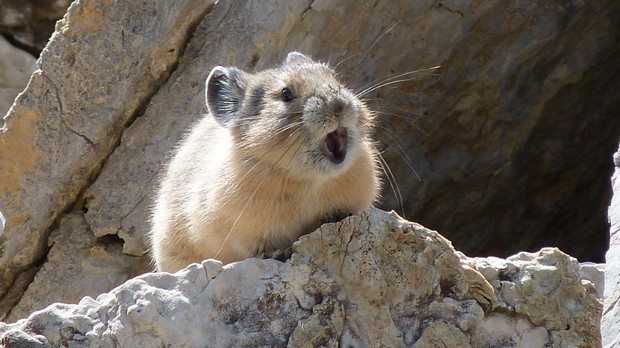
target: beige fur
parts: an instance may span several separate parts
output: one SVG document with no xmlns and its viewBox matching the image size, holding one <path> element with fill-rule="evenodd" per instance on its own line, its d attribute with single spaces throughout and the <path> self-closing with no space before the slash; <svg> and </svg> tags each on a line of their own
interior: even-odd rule
<svg viewBox="0 0 620 348">
<path fill-rule="evenodd" d="M 207 79 L 207 105 L 209 113 L 193 127 L 188 137 L 182 141 L 163 178 L 153 214 L 150 238 L 152 253 L 157 269 L 161 271 L 176 271 L 191 263 L 213 258 L 228 263 L 290 247 L 296 239 L 318 227 L 325 218 L 337 212 L 356 213 L 371 206 L 378 194 L 380 185 L 375 152 L 370 136 L 373 118 L 363 103 L 337 81 L 332 70 L 297 53 L 291 53 L 282 66 L 254 74 L 217 67 Z M 338 128 L 347 130 L 346 154 L 342 163 L 331 162 L 318 148 L 325 146 L 327 137 Z M 287 102 L 283 96 L 283 88 L 289 88 L 296 98 Z M 236 96 L 240 97 L 238 103 L 230 102 Z M 224 92 L 217 93 L 222 85 Z"/>
</svg>

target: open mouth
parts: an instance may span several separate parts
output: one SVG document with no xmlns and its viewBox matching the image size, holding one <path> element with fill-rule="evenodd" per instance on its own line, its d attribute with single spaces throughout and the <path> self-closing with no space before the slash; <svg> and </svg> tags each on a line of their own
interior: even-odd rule
<svg viewBox="0 0 620 348">
<path fill-rule="evenodd" d="M 320 149 L 322 154 L 330 160 L 333 164 L 339 164 L 343 162 L 346 156 L 348 138 L 347 133 L 347 129 L 343 127 L 338 127 L 336 130 L 328 134 L 325 138 Z"/>
</svg>

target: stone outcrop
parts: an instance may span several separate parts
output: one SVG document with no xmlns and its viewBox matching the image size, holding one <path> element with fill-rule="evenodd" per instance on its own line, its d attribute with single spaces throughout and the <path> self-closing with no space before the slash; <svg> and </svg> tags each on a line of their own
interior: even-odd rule
<svg viewBox="0 0 620 348">
<path fill-rule="evenodd" d="M 0 34 L 4 35 L 9 38 L 18 46 L 33 54 L 38 54 L 46 44 L 54 28 L 54 24 L 65 14 L 67 8 L 72 0 L 57 0 L 51 1 L 29 0 L 2 0 L 0 15 Z"/>
<path fill-rule="evenodd" d="M 204 111 L 204 79 L 214 65 L 235 65 L 252 71 L 277 64 L 291 49 L 331 62 L 358 92 L 371 89 L 365 97 L 379 116 L 378 141 L 403 199 L 397 199 L 386 182 L 382 207 L 399 209 L 402 200 L 406 217 L 437 229 L 468 255 L 511 255 L 520 250 L 535 250 L 553 245 L 582 260 L 600 260 L 607 247 L 606 211 L 610 196 L 611 154 L 615 149 L 620 125 L 620 79 L 619 72 L 620 2 L 609 0 L 594 2 L 488 2 L 418 1 L 414 2 L 286 1 L 265 0 L 260 2 L 182 0 L 148 2 L 76 0 L 58 25 L 24 93 L 16 100 L 0 133 L 0 208 L 7 220 L 0 238 L 0 318 L 11 322 L 54 301 L 77 303 L 84 295 L 95 296 L 150 268 L 145 253 L 144 234 L 148 229 L 148 212 L 159 171 L 182 134 Z M 63 255 L 76 255 L 76 262 L 63 265 Z M 422 70 L 440 64 L 441 70 Z M 54 270 L 68 278 L 61 282 Z M 437 323 L 437 333 L 447 329 Z"/>
<path fill-rule="evenodd" d="M 11 322 L 28 316 L 31 312 L 56 302 L 63 302 L 70 303 L 87 296 L 95 297 L 101 293 L 103 289 L 111 289 L 124 282 L 130 277 L 136 276 L 148 268 L 148 261 L 144 258 L 139 259 L 128 257 L 122 253 L 122 243 L 97 243 L 82 214 L 76 213 L 63 216 L 58 227 L 51 235 L 48 242 L 49 250 L 46 261 L 41 268 L 36 268 L 36 276 L 21 297 L 20 301 L 12 308 L 6 320 Z"/>
<path fill-rule="evenodd" d="M 9 44 L 4 38 L 0 36 L 0 129 L 4 123 L 3 118 L 11 106 L 16 96 L 23 90 L 31 75 L 34 71 L 36 67 L 34 57 L 27 53 Z"/>
<path fill-rule="evenodd" d="M 614 193 L 609 212 L 609 217 L 611 225 L 610 234 L 610 246 L 607 252 L 606 257 L 607 264 L 605 274 L 605 305 L 603 317 L 601 325 L 601 332 L 603 339 L 603 347 L 608 348 L 620 346 L 620 148 L 614 156 L 615 170 L 612 180 L 612 184 Z"/>
<path fill-rule="evenodd" d="M 372 209 L 366 213 L 348 218 L 336 224 L 327 224 L 296 242 L 291 260 L 285 263 L 273 260 L 250 259 L 225 266 L 214 260 L 192 265 L 176 274 L 158 273 L 140 276 L 95 299 L 86 296 L 78 305 L 55 304 L 11 325 L 0 324 L 0 343 L 10 346 L 137 347 L 194 347 L 198 346 L 273 347 L 380 347 L 507 347 L 600 347 L 599 323 L 602 304 L 592 283 L 580 277 L 578 261 L 556 249 L 544 249 L 537 253 L 523 253 L 507 259 L 470 259 L 458 254 L 447 240 L 435 232 L 401 219 L 395 214 Z"/>
<path fill-rule="evenodd" d="M 141 3 L 128 2 L 110 3 L 95 1 L 77 1 L 70 7 L 69 12 L 57 26 L 57 30 L 38 62 L 39 69 L 33 75 L 25 91 L 17 100 L 5 120 L 5 130 L 0 138 L 0 205 L 7 222 L 0 240 L 2 251 L 0 258 L 0 296 L 8 296 L 11 288 L 23 285 L 20 278 L 36 267 L 47 255 L 49 234 L 64 211 L 77 204 L 83 191 L 89 184 L 119 142 L 124 129 L 134 120 L 152 95 L 153 91 L 168 78 L 189 35 L 211 4 L 203 1 L 168 1 Z M 159 16 L 127 17 L 130 13 L 151 13 L 163 8 Z M 87 46 L 92 54 L 84 54 L 82 48 Z M 0 307 L 4 309 L 9 305 L 5 301 Z M 70 229 L 80 229 L 79 225 Z"/>
</svg>

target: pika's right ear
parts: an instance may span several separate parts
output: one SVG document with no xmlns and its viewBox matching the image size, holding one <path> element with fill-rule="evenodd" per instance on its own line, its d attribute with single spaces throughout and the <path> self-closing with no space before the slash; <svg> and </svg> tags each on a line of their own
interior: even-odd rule
<svg viewBox="0 0 620 348">
<path fill-rule="evenodd" d="M 209 113 L 222 125 L 227 126 L 235 117 L 236 113 L 240 108 L 246 86 L 247 74 L 241 70 L 234 67 L 226 67 L 216 66 L 207 77 L 205 94 L 206 104 Z"/>
</svg>

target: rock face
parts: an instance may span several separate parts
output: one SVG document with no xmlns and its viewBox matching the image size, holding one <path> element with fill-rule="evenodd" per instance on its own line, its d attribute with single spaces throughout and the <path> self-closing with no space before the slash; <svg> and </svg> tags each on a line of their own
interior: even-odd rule
<svg viewBox="0 0 620 348">
<path fill-rule="evenodd" d="M 144 258 L 139 259 L 128 257 L 122 253 L 122 243 L 97 243 L 96 239 L 90 230 L 82 214 L 77 213 L 65 215 L 61 220 L 58 229 L 54 230 L 49 240 L 49 250 L 46 261 L 41 268 L 37 270 L 36 275 L 18 303 L 12 309 L 6 320 L 11 322 L 28 316 L 31 312 L 56 302 L 73 302 L 85 296 L 95 297 L 105 289 L 111 289 L 125 281 L 130 277 L 140 274 L 148 267 L 148 261 Z"/>
<path fill-rule="evenodd" d="M 615 170 L 612 180 L 612 184 L 614 193 L 613 198 L 609 212 L 609 217 L 611 225 L 610 236 L 610 246 L 606 256 L 607 265 L 605 275 L 605 305 L 603 317 L 601 325 L 601 332 L 603 339 L 603 347 L 610 348 L 620 346 L 620 148 L 614 156 Z"/>
<path fill-rule="evenodd" d="M 357 92 L 363 93 L 380 117 L 378 135 L 384 156 L 395 178 L 385 189 L 383 207 L 400 209 L 390 187 L 397 183 L 407 217 L 441 231 L 467 254 L 511 255 L 520 250 L 538 250 L 542 246 L 557 246 L 582 260 L 600 260 L 607 245 L 606 209 L 609 199 L 610 154 L 615 150 L 620 124 L 619 73 L 620 1 L 580 2 L 565 1 L 529 2 L 380 1 L 372 3 L 340 0 L 327 2 L 265 0 L 261 2 L 180 0 L 170 1 L 119 1 L 76 0 L 58 25 L 27 87 L 8 114 L 0 138 L 0 208 L 7 220 L 0 238 L 0 318 L 14 320 L 55 300 L 77 303 L 82 296 L 105 292 L 137 273 L 149 271 L 143 237 L 148 228 L 148 212 L 161 167 L 184 132 L 204 111 L 204 80 L 214 65 L 233 65 L 253 71 L 273 65 L 294 49 L 330 61 Z M 83 279 L 82 285 L 59 281 L 53 269 L 74 280 Z M 84 258 L 64 265 L 62 255 L 69 254 Z M 440 64 L 442 69 L 400 75 Z M 41 298 L 50 288 L 58 298 Z M 453 330 L 436 323 L 436 333 Z M 92 280 L 97 274 L 105 275 L 99 283 Z"/>
<path fill-rule="evenodd" d="M 169 76 L 190 33 L 209 7 L 210 2 L 196 1 L 168 1 L 141 3 L 126 2 L 110 3 L 95 1 L 75 2 L 63 20 L 58 23 L 57 30 L 38 62 L 38 70 L 5 119 L 5 130 L 0 137 L 0 206 L 7 221 L 5 230 L 0 237 L 3 252 L 0 256 L 0 296 L 4 297 L 0 309 L 4 310 L 0 317 L 5 317 L 16 298 L 10 294 L 23 292 L 24 275 L 35 269 L 47 253 L 49 235 L 65 210 L 71 206 L 80 212 L 82 195 L 113 150 L 117 147 L 124 129 L 136 118 L 153 93 Z M 129 13 L 155 13 L 159 16 L 127 17 Z M 66 228 L 73 230 L 90 231 L 79 225 Z M 87 47 L 97 55 L 85 54 L 82 47 Z M 56 281 L 47 279 L 48 286 Z M 74 286 L 65 282 L 64 287 Z"/>
<path fill-rule="evenodd" d="M 553 248 L 530 254 L 524 253 L 508 259 L 470 259 L 459 255 L 447 240 L 437 233 L 383 211 L 372 209 L 368 212 L 347 218 L 338 224 L 328 224 L 297 242 L 290 262 L 250 259 L 225 266 L 213 260 L 193 265 L 173 275 L 162 273 L 140 276 L 97 298 L 86 297 L 77 305 L 56 304 L 11 325 L 0 324 L 0 343 L 10 346 L 139 347 L 194 347 L 198 346 L 273 347 L 379 347 L 438 347 L 596 347 L 600 346 L 599 321 L 602 305 L 591 282 L 580 277 L 577 260 Z"/>
<path fill-rule="evenodd" d="M 43 48 L 48 41 L 49 37 L 53 30 L 55 22 L 65 14 L 67 8 L 72 0 L 57 0 L 51 1 L 29 0 L 1 0 L 2 11 L 0 11 L 0 33 L 8 37 L 19 46 L 34 54 L 38 54 Z"/>
<path fill-rule="evenodd" d="M 0 129 L 4 123 L 3 118 L 9 109 L 17 95 L 23 90 L 31 75 L 34 71 L 36 67 L 34 58 L 29 54 L 9 44 L 4 38 L 0 36 Z"/>
</svg>

